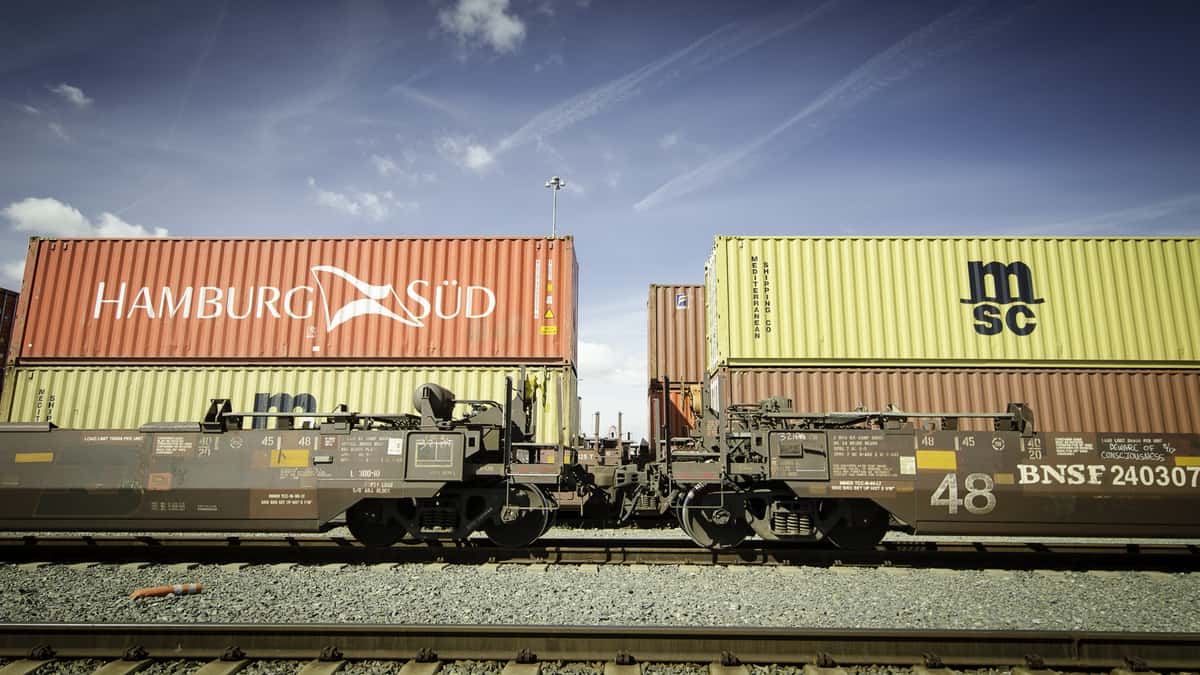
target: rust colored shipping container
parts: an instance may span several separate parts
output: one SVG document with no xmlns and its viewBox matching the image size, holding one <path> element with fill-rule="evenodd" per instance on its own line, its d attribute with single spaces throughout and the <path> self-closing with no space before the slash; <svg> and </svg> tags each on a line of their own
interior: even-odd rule
<svg viewBox="0 0 1200 675">
<path fill-rule="evenodd" d="M 1003 412 L 1009 402 L 1025 402 L 1033 411 L 1036 430 L 1045 431 L 1177 433 L 1200 433 L 1200 370 L 1066 369 L 1041 369 L 763 368 L 720 369 L 710 386 L 715 406 L 756 402 L 771 395 L 791 398 L 797 411 L 823 412 L 851 410 L 861 405 L 872 411 L 894 404 L 903 411 L 937 413 L 974 412 Z M 984 429 L 988 425 L 976 419 L 962 428 Z"/>
<path fill-rule="evenodd" d="M 705 287 L 701 285 L 651 285 L 647 306 L 648 328 L 648 369 L 650 382 L 658 381 L 665 375 L 673 381 L 697 384 L 703 380 L 705 369 Z"/>
<path fill-rule="evenodd" d="M 24 363 L 106 360 L 161 362 L 278 361 L 574 364 L 577 344 L 577 265 L 572 238 L 523 238 L 122 239 L 31 239 L 11 359 Z"/>
<path fill-rule="evenodd" d="M 673 385 L 666 400 L 666 411 L 669 437 L 676 438 L 688 436 L 697 424 L 697 411 L 701 404 L 701 385 Z M 648 413 L 650 442 L 653 447 L 661 436 L 663 392 L 661 387 L 651 386 L 648 395 Z"/>
</svg>

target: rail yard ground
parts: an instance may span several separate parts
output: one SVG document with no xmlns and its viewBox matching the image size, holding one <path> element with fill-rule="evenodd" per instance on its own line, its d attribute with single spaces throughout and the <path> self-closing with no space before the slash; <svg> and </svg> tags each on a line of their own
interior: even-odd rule
<svg viewBox="0 0 1200 675">
<path fill-rule="evenodd" d="M 1200 632 L 1200 615 L 1193 606 L 1200 595 L 1200 574 L 1127 571 L 1069 572 L 1029 570 L 954 570 L 858 567 L 788 567 L 669 565 L 449 565 L 445 564 L 213 565 L 82 564 L 0 564 L 0 622 L 189 622 L 678 625 L 733 626 L 1069 630 Z M 203 594 L 134 601 L 127 597 L 136 588 L 188 582 L 204 583 Z"/>
</svg>

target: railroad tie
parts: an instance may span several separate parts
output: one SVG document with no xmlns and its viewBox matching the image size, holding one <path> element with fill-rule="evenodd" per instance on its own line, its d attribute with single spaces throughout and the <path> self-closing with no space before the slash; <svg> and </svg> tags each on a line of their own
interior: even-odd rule
<svg viewBox="0 0 1200 675">
<path fill-rule="evenodd" d="M 233 660 L 223 660 L 219 659 L 207 663 L 192 674 L 195 675 L 231 675 L 242 670 L 250 663 L 249 659 Z"/>
<path fill-rule="evenodd" d="M 54 659 L 24 659 L 12 662 L 0 668 L 0 675 L 27 675 L 37 670 L 46 664 L 50 663 Z"/>
<path fill-rule="evenodd" d="M 127 675 L 132 673 L 136 673 L 150 666 L 154 662 L 150 659 L 142 659 L 140 660 L 118 660 L 109 662 L 94 671 L 92 675 Z"/>
<path fill-rule="evenodd" d="M 749 675 L 749 669 L 745 664 L 725 665 L 719 662 L 711 662 L 708 667 L 709 675 Z"/>
<path fill-rule="evenodd" d="M 436 675 L 442 668 L 442 663 L 439 661 L 421 662 L 414 659 L 407 662 L 400 668 L 399 675 Z"/>
<path fill-rule="evenodd" d="M 605 663 L 604 670 L 604 675 L 642 675 L 642 664 L 638 663 L 622 664 L 612 661 Z"/>
<path fill-rule="evenodd" d="M 314 660 L 306 664 L 298 671 L 298 675 L 329 675 L 340 672 L 345 665 L 345 661 L 330 661 Z"/>
<path fill-rule="evenodd" d="M 535 653 L 528 649 L 522 649 L 517 655 L 516 659 L 509 661 L 501 671 L 501 675 L 541 675 L 541 664 Z"/>
<path fill-rule="evenodd" d="M 541 666 L 540 662 L 528 663 L 520 663 L 516 660 L 507 662 L 500 675 L 541 675 Z"/>
</svg>

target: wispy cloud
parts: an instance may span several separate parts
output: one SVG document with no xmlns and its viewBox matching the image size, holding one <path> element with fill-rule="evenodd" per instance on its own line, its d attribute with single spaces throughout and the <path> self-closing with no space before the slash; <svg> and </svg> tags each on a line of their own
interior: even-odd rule
<svg viewBox="0 0 1200 675">
<path fill-rule="evenodd" d="M 406 151 L 399 162 L 390 155 L 371 155 L 370 160 L 372 165 L 381 177 L 398 179 L 412 186 L 433 183 L 437 181 L 437 175 L 432 172 L 419 171 L 415 170 L 416 156 Z"/>
<path fill-rule="evenodd" d="M 210 32 L 204 46 L 192 67 L 187 78 L 166 136 L 168 146 L 172 143 L 180 119 L 186 108 L 199 73 L 210 56 L 225 19 L 228 9 L 228 0 L 225 0 Z"/>
<path fill-rule="evenodd" d="M 49 90 L 78 108 L 85 108 L 90 106 L 95 101 L 83 93 L 82 89 L 65 83 L 49 88 Z"/>
<path fill-rule="evenodd" d="M 386 177 L 396 172 L 398 167 L 393 159 L 389 156 L 372 155 L 370 160 L 380 175 Z"/>
<path fill-rule="evenodd" d="M 62 141 L 66 142 L 70 142 L 71 138 L 67 133 L 64 127 L 60 123 L 54 122 L 48 123 L 48 127 L 54 135 Z"/>
<path fill-rule="evenodd" d="M 969 0 L 910 34 L 860 65 L 799 111 L 767 132 L 668 181 L 635 204 L 635 209 L 642 210 L 654 207 L 715 183 L 749 156 L 768 145 L 779 136 L 797 127 L 788 140 L 790 149 L 809 143 L 820 137 L 845 114 L 870 98 L 913 75 L 936 57 L 942 57 L 965 47 L 983 35 L 1004 25 L 1012 18 L 1012 14 L 981 21 L 977 15 L 989 4 L 984 0 Z"/>
<path fill-rule="evenodd" d="M 307 183 L 318 205 L 333 209 L 352 216 L 360 216 L 372 221 L 379 222 L 388 217 L 394 211 L 411 212 L 419 210 L 419 201 L 403 201 L 397 198 L 392 191 L 372 192 L 353 190 L 339 192 L 325 189 L 319 186 L 313 177 L 309 177 Z"/>
<path fill-rule="evenodd" d="M 471 118 L 464 110 L 443 99 L 433 96 L 428 93 L 414 88 L 406 83 L 392 86 L 391 90 L 402 95 L 408 99 L 443 113 L 460 122 L 467 121 Z"/>
<path fill-rule="evenodd" d="M 1200 193 L 1191 193 L 1155 202 L 1052 223 L 1035 228 L 1026 228 L 1011 233 L 1023 235 L 1042 235 L 1073 234 L 1077 235 L 1122 234 L 1159 234 L 1200 233 Z"/>
<path fill-rule="evenodd" d="M 25 104 L 21 104 L 17 106 L 24 112 L 30 115 L 39 115 L 41 111 L 37 108 L 31 105 Z"/>
<path fill-rule="evenodd" d="M 514 52 L 524 39 L 526 32 L 525 24 L 521 18 L 509 12 L 509 0 L 457 0 L 455 7 L 441 10 L 438 15 L 441 28 L 456 37 L 461 47 L 476 45 L 489 47 L 497 53 Z"/>
<path fill-rule="evenodd" d="M 676 51 L 615 79 L 593 87 L 534 115 L 529 121 L 500 141 L 497 148 L 498 153 L 549 137 L 590 118 L 652 87 L 658 86 L 686 72 L 691 73 L 717 66 L 811 22 L 840 4 L 843 0 L 829 0 L 813 9 L 798 16 L 785 19 L 777 15 L 754 21 L 735 21 L 722 26 Z"/>
<path fill-rule="evenodd" d="M 439 139 L 436 144 L 438 151 L 446 158 L 467 169 L 478 172 L 483 171 L 491 167 L 495 161 L 494 155 L 484 146 L 475 142 L 472 138 L 463 136 L 446 136 Z"/>
<path fill-rule="evenodd" d="M 549 68 L 554 67 L 562 68 L 565 64 L 563 54 L 556 52 L 550 54 L 547 58 L 542 61 L 537 63 L 533 66 L 533 70 L 535 73 L 539 73 Z"/>
</svg>

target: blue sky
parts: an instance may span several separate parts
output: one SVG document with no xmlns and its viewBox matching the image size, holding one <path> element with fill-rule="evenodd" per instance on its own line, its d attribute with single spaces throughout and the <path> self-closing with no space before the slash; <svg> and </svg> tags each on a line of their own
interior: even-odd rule
<svg viewBox="0 0 1200 675">
<path fill-rule="evenodd" d="M 580 373 L 585 415 L 600 408 L 608 422 L 622 408 L 634 433 L 645 431 L 645 294 L 649 283 L 698 282 L 714 234 L 1196 234 L 1200 229 L 1200 6 L 1193 2 L 1099 3 L 1054 1 L 657 3 L 550 0 L 437 0 L 411 3 L 8 2 L 0 13 L 0 267 L 3 285 L 14 286 L 27 235 L 194 235 L 545 234 L 549 230 L 551 174 L 569 182 L 560 196 L 560 232 L 576 235 L 582 269 Z"/>
</svg>

